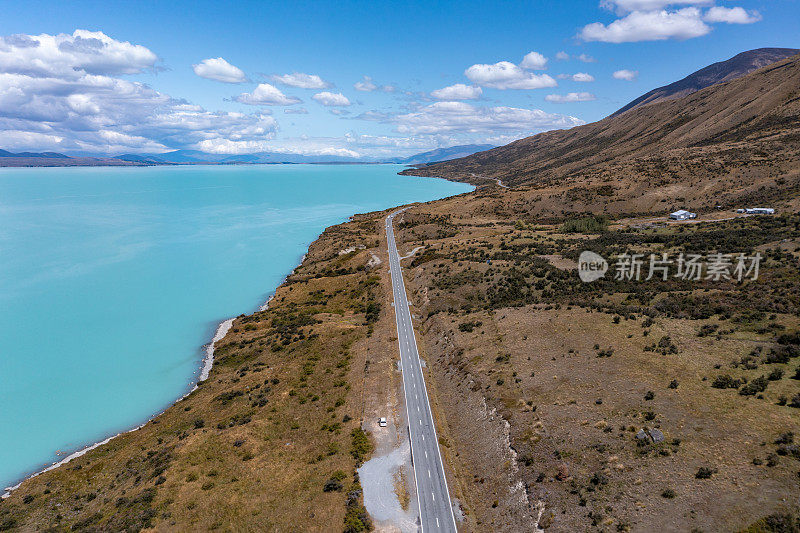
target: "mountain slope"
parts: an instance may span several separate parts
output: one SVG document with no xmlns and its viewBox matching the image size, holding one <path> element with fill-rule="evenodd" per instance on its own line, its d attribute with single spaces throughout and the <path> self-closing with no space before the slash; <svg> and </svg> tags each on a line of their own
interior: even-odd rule
<svg viewBox="0 0 800 533">
<path fill-rule="evenodd" d="M 122 154 L 113 158 L 119 160 L 133 162 L 151 164 L 165 164 L 166 162 L 161 158 L 157 156 L 150 154 L 146 155 L 134 154 Z"/>
<path fill-rule="evenodd" d="M 420 153 L 404 158 L 393 159 L 391 162 L 413 165 L 430 163 L 455 159 L 465 157 L 481 151 L 492 149 L 496 145 L 484 144 L 472 144 L 470 145 L 461 145 L 437 149 Z"/>
<path fill-rule="evenodd" d="M 749 165 L 762 162 L 766 153 L 770 154 L 771 171 L 765 167 L 764 176 L 774 175 L 777 169 L 795 175 L 798 169 L 791 163 L 798 153 L 797 141 L 800 131 L 800 56 L 795 56 L 735 80 L 703 89 L 683 98 L 659 102 L 590 124 L 569 129 L 546 132 L 491 150 L 460 159 L 434 164 L 404 172 L 411 175 L 440 176 L 461 181 L 477 181 L 471 175 L 502 179 L 506 184 L 540 186 L 570 179 L 579 182 L 602 176 L 623 186 L 654 176 L 688 183 L 706 174 L 720 180 L 734 167 L 725 165 L 725 159 L 747 160 Z M 687 159 L 699 166 L 694 170 L 686 166 Z"/>
<path fill-rule="evenodd" d="M 680 80 L 665 86 L 654 89 L 634 100 L 611 115 L 612 116 L 620 114 L 630 109 L 651 103 L 686 96 L 701 89 L 738 78 L 771 64 L 800 53 L 799 49 L 779 48 L 760 48 L 741 53 L 728 60 L 715 63 L 699 70 Z"/>
<path fill-rule="evenodd" d="M 350 157 L 333 155 L 307 155 L 273 152 L 264 152 L 234 155 L 230 154 L 215 154 L 194 150 L 178 150 L 157 155 L 163 161 L 171 163 L 219 163 L 223 164 L 234 163 L 249 163 L 253 164 L 274 163 L 291 163 L 295 164 L 310 163 L 350 163 L 361 162 L 362 160 Z"/>
<path fill-rule="evenodd" d="M 0 157 L 17 158 L 32 158 L 55 159 L 70 159 L 70 157 L 60 153 L 50 152 L 35 153 L 31 152 L 26 152 L 14 153 L 4 150 L 0 150 Z"/>
</svg>

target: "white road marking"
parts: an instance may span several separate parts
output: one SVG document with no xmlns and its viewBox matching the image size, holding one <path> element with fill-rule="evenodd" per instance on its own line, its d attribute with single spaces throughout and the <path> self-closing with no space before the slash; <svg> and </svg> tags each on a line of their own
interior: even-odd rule
<svg viewBox="0 0 800 533">
<path fill-rule="evenodd" d="M 423 368 L 421 368 L 414 328 L 413 318 L 410 314 L 410 304 L 403 280 L 403 271 L 401 267 L 394 234 L 392 230 L 392 222 L 397 212 L 386 217 L 386 225 L 390 270 L 394 299 L 395 318 L 398 331 L 398 346 L 400 350 L 400 366 L 403 373 L 404 386 L 411 383 L 417 410 L 421 414 L 421 400 L 416 392 L 416 383 L 421 382 L 425 404 L 426 421 L 424 425 L 418 415 L 419 428 L 414 433 L 412 423 L 409 427 L 412 448 L 418 453 L 419 442 L 413 442 L 419 435 L 424 444 L 426 431 L 431 431 L 434 438 L 433 446 L 438 464 L 434 465 L 437 470 L 437 481 L 429 487 L 433 503 L 435 501 L 435 490 L 442 490 L 446 500 L 441 509 L 428 504 L 423 507 L 422 502 L 418 502 L 422 531 L 432 528 L 430 517 L 435 518 L 437 530 L 442 530 L 439 517 L 442 512 L 447 513 L 445 520 L 447 524 L 444 530 L 456 532 L 457 528 L 452 511 L 447 480 L 442 475 L 443 466 L 439 447 L 435 444 L 436 431 L 425 388 Z M 429 480 L 433 480 L 430 466 L 422 462 L 414 465 L 416 475 L 417 466 L 425 467 L 428 473 Z M 418 485 L 417 490 L 418 500 L 424 493 Z M 425 459 L 429 460 L 429 453 L 423 448 Z M 410 396 L 405 405 L 409 411 Z M 406 349 L 401 348 L 405 341 Z"/>
</svg>

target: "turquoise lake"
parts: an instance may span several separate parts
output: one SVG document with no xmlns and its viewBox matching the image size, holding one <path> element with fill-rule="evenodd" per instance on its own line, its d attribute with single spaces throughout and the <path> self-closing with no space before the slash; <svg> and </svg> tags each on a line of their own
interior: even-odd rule
<svg viewBox="0 0 800 533">
<path fill-rule="evenodd" d="M 70 452 L 140 424 L 189 391 L 200 370 L 204 349 L 222 320 L 256 310 L 299 262 L 307 247 L 327 226 L 345 221 L 351 215 L 417 201 L 427 201 L 472 190 L 470 186 L 435 179 L 398 176 L 400 165 L 267 165 L 259 166 L 199 166 L 131 168 L 48 168 L 0 169 L 0 489 L 63 457 L 56 452 Z"/>
</svg>

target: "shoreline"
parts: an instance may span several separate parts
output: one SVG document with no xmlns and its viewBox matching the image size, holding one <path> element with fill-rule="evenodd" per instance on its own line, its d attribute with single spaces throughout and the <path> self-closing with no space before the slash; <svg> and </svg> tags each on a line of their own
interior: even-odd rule
<svg viewBox="0 0 800 533">
<path fill-rule="evenodd" d="M 228 332 L 232 326 L 234 318 L 228 318 L 219 323 L 210 342 L 204 345 L 205 354 L 201 361 L 200 372 L 191 389 L 142 423 L 132 428 L 107 437 L 99 441 L 85 446 L 69 454 L 61 460 L 57 461 L 26 476 L 13 485 L 4 488 L 0 499 L 7 499 L 14 490 L 18 489 L 24 482 L 64 465 L 75 459 L 80 457 L 92 450 L 101 446 L 122 435 L 136 431 L 144 427 L 171 407 L 180 402 L 193 392 L 198 389 L 199 383 L 208 379 L 214 360 L 213 356 L 215 343 L 223 338 Z M 268 305 L 269 301 L 263 306 Z"/>
<path fill-rule="evenodd" d="M 231 328 L 235 317 L 223 320 L 218 324 L 210 341 L 201 347 L 206 352 L 200 362 L 199 373 L 195 372 L 197 378 L 193 380 L 191 389 L 186 392 L 140 424 L 124 431 L 119 432 L 94 443 L 85 446 L 72 452 L 62 459 L 36 470 L 30 474 L 26 475 L 14 484 L 3 488 L 0 496 L 0 500 L 10 497 L 12 492 L 20 487 L 24 482 L 64 465 L 107 443 L 119 436 L 139 430 L 170 408 L 183 400 L 189 395 L 199 388 L 199 383 L 207 380 L 213 367 L 214 357 L 214 344 L 224 338 Z M 274 298 L 278 288 L 285 283 L 287 279 L 305 260 L 308 254 L 306 251 L 295 266 L 281 281 L 275 289 L 267 293 L 267 297 L 263 304 L 256 307 L 256 311 L 264 311 L 268 309 L 270 303 Z M 305 248 L 307 249 L 323 234 L 321 233 Z"/>
<path fill-rule="evenodd" d="M 138 425 L 130 429 L 116 433 L 101 440 L 83 447 L 71 453 L 64 458 L 34 471 L 30 474 L 26 475 L 14 484 L 1 489 L 0 500 L 6 499 L 25 482 L 42 474 L 53 470 L 74 460 L 122 435 L 139 430 L 170 408 L 184 399 L 198 388 L 198 384 L 208 378 L 213 367 L 214 357 L 213 358 L 214 344 L 225 336 L 231 328 L 236 317 L 223 320 L 219 323 L 211 340 L 200 348 L 205 348 L 205 355 L 201 360 L 197 379 L 193 381 L 192 388 Z M 327 226 L 314 240 L 309 243 L 299 261 L 295 266 L 268 295 L 265 303 L 257 307 L 256 311 L 264 311 L 268 309 L 270 303 L 274 298 L 278 288 L 284 284 L 288 278 L 307 258 L 310 247 L 320 238 L 327 228 Z M 356 215 L 355 213 L 347 218 L 345 222 L 351 222 Z M 452 181 L 446 178 L 437 178 Z"/>
<path fill-rule="evenodd" d="M 76 450 L 60 460 L 56 461 L 25 476 L 12 485 L 3 488 L 0 500 L 10 497 L 12 492 L 18 489 L 23 483 L 40 475 L 60 467 L 74 460 L 122 435 L 138 431 L 171 407 L 177 404 L 199 388 L 199 383 L 207 380 L 213 367 L 214 357 L 214 345 L 225 337 L 233 325 L 235 317 L 223 320 L 218 325 L 210 341 L 201 347 L 206 352 L 200 362 L 198 378 L 193 381 L 191 389 L 186 392 L 140 424 L 127 430 L 122 431 Z M 270 302 L 274 299 L 277 289 L 270 292 L 265 302 L 257 307 L 257 311 L 264 311 L 268 309 Z M 292 269 L 292 273 L 305 259 L 308 254 L 303 254 L 300 263 Z M 278 286 L 283 285 L 291 272 L 283 278 Z"/>
</svg>

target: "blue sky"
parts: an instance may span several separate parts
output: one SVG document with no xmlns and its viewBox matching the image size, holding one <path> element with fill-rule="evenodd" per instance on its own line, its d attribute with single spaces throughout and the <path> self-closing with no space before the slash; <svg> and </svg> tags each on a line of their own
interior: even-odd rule
<svg viewBox="0 0 800 533">
<path fill-rule="evenodd" d="M 647 90 L 676 80 L 697 69 L 749 49 L 768 46 L 800 48 L 800 5 L 793 0 L 727 2 L 707 0 L 595 0 L 567 2 L 236 2 L 1 2 L 0 40 L 0 148 L 12 150 L 57 150 L 69 153 L 161 152 L 182 148 L 228 153 L 271 151 L 377 158 L 466 143 L 503 144 L 541 131 L 599 120 Z"/>
</svg>

